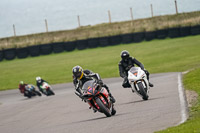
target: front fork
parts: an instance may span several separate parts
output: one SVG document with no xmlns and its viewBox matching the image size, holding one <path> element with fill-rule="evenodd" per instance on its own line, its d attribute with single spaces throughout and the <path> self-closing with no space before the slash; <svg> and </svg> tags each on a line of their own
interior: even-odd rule
<svg viewBox="0 0 200 133">
<path fill-rule="evenodd" d="M 133 82 L 131 82 L 131 88 L 134 92 L 135 91 L 139 92 L 140 88 L 139 90 L 138 83 L 140 83 L 141 82 L 144 88 L 145 88 L 148 94 L 148 87 L 146 81 L 143 79 Z M 148 82 L 148 81 L 147 80 L 147 82 Z"/>
<path fill-rule="evenodd" d="M 105 105 L 108 107 L 110 107 L 110 103 L 111 105 L 109 98 L 106 99 L 108 99 L 108 103 L 103 96 L 99 95 L 97 96 L 94 98 L 93 98 L 89 101 L 88 102 L 88 103 L 90 107 L 91 108 L 95 108 L 99 110 L 100 108 L 96 102 L 96 98 L 100 98 L 100 99 L 103 103 Z"/>
</svg>

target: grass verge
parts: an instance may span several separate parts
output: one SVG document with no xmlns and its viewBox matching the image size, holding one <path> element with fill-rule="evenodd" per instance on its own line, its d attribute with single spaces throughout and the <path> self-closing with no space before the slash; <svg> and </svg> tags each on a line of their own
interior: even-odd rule
<svg viewBox="0 0 200 133">
<path fill-rule="evenodd" d="M 119 76 L 118 67 L 118 63 L 120 60 L 120 52 L 125 49 L 129 50 L 130 54 L 143 63 L 146 69 L 152 73 L 185 71 L 191 68 L 195 68 L 200 66 L 200 52 L 199 54 L 200 46 L 200 36 L 189 36 L 191 37 L 178 38 L 174 39 L 156 40 L 149 42 L 134 43 L 130 44 L 105 47 L 102 48 L 88 49 L 80 51 L 76 50 L 72 52 L 66 52 L 58 54 L 53 54 L 49 55 L 23 59 L 17 59 L 10 61 L 5 60 L 0 63 L 0 90 L 12 89 L 16 88 L 20 80 L 22 80 L 27 83 L 35 84 L 35 77 L 40 76 L 52 84 L 59 83 L 72 82 L 72 67 L 76 65 L 80 65 L 85 69 L 89 69 L 100 74 L 102 78 L 117 77 Z"/>
<path fill-rule="evenodd" d="M 199 133 L 200 131 L 200 98 L 199 96 L 198 99 L 196 103 L 194 103 L 194 104 L 190 109 L 189 119 L 184 123 L 178 126 L 169 128 L 165 130 L 157 132 L 155 133 Z M 200 68 L 197 69 L 192 71 L 185 75 L 183 79 L 184 87 L 189 90 L 193 90 L 198 93 L 198 94 L 200 97 Z"/>
</svg>

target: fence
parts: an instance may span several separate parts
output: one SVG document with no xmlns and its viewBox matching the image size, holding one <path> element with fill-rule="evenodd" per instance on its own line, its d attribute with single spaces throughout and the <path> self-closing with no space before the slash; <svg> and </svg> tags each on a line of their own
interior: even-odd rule
<svg viewBox="0 0 200 133">
<path fill-rule="evenodd" d="M 49 32 L 48 28 L 49 29 L 48 21 L 46 18 L 44 21 L 45 26 L 44 24 L 45 28 L 45 31 L 48 32 Z M 111 12 L 112 11 L 108 10 L 108 22 L 111 23 L 112 23 L 112 17 Z M 78 21 L 77 25 L 78 23 L 77 27 L 81 27 L 81 21 L 80 17 L 82 16 L 78 15 L 77 16 L 77 21 Z M 15 24 L 13 24 L 13 30 L 14 36 L 17 36 L 17 30 Z M 153 5 L 151 3 L 150 6 L 150 10 L 151 8 L 150 12 L 152 17 L 154 17 L 153 9 Z M 178 13 L 178 9 L 177 2 L 178 1 L 174 0 L 175 6 L 175 10 L 177 15 Z M 130 8 L 130 14 L 131 18 L 129 18 L 133 21 L 134 20 L 133 17 L 134 16 L 133 13 L 132 8 Z"/>
</svg>

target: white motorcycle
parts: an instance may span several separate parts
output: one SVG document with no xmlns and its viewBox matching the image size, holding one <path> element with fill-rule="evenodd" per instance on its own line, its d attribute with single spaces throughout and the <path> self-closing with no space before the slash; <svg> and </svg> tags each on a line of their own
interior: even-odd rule
<svg viewBox="0 0 200 133">
<path fill-rule="evenodd" d="M 47 82 L 43 82 L 41 86 L 39 87 L 42 88 L 43 95 L 44 94 L 47 96 L 55 95 L 55 94 L 52 89 L 52 88 Z"/>
<path fill-rule="evenodd" d="M 137 94 L 143 98 L 143 100 L 148 100 L 149 96 L 148 95 L 150 86 L 149 88 L 149 82 L 148 82 L 146 73 L 139 67 L 132 67 L 128 72 L 128 79 L 131 86 L 132 91 L 137 93 Z"/>
</svg>

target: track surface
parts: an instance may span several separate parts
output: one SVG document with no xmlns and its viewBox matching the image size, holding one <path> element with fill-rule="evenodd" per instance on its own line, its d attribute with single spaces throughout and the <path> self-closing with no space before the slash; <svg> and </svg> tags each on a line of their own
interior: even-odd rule
<svg viewBox="0 0 200 133">
<path fill-rule="evenodd" d="M 182 120 L 181 115 L 181 104 L 179 99 L 178 86 L 178 73 L 164 73 L 162 74 L 152 74 L 150 79 L 153 84 L 154 82 L 154 87 L 150 89 L 150 97 L 148 101 L 143 101 L 139 96 L 135 94 L 129 89 L 121 87 L 122 79 L 118 78 L 104 79 L 103 81 L 109 86 L 112 93 L 116 100 L 115 107 L 117 111 L 116 115 L 109 118 L 106 118 L 104 114 L 98 112 L 94 113 L 92 110 L 88 109 L 89 105 L 81 101 L 74 93 L 74 89 L 72 83 L 66 84 L 53 85 L 54 91 L 57 95 L 48 97 L 45 96 L 28 99 L 19 94 L 18 90 L 4 91 L 0 92 L 0 133 L 37 133 L 35 132 L 43 133 L 89 133 L 87 132 L 96 133 L 130 133 L 134 132 L 141 133 L 149 133 L 167 128 L 168 127 L 176 125 Z"/>
</svg>

